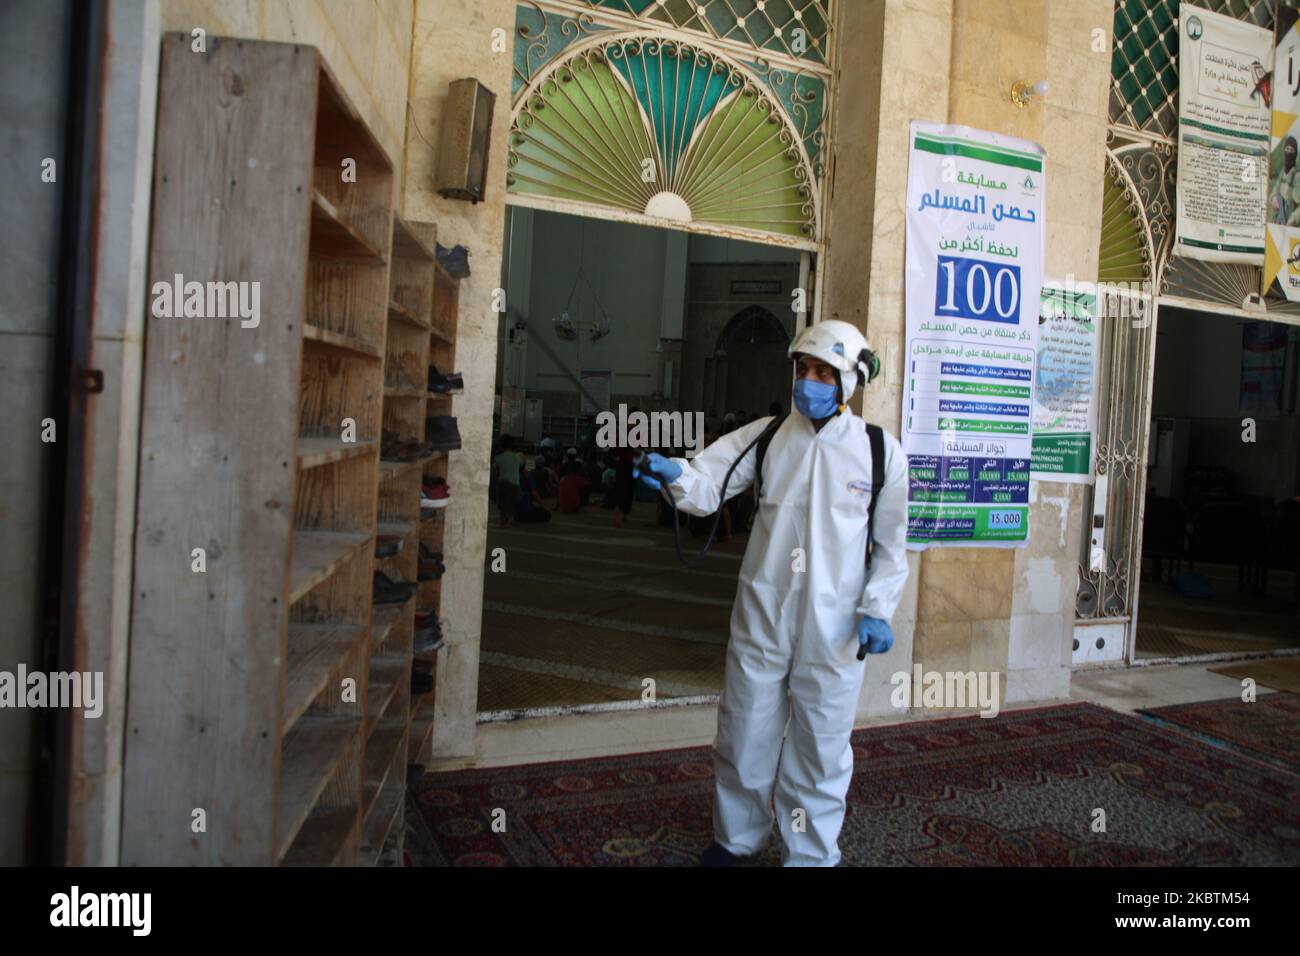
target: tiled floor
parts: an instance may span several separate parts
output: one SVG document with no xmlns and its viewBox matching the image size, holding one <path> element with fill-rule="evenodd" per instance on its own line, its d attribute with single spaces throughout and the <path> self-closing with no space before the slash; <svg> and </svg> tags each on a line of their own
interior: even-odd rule
<svg viewBox="0 0 1300 956">
<path fill-rule="evenodd" d="M 717 544 L 697 570 L 682 570 L 675 556 L 671 529 L 655 525 L 653 504 L 638 503 L 622 529 L 613 528 L 611 512 L 596 507 L 577 515 L 555 515 L 551 523 L 489 530 L 488 554 L 503 546 L 508 558 L 507 574 L 487 573 L 479 694 L 480 711 L 494 718 L 477 726 L 476 756 L 430 763 L 429 769 L 503 765 L 600 756 L 711 744 L 717 727 L 715 705 L 638 707 L 642 679 L 653 676 L 659 700 L 716 694 L 721 685 L 728 620 L 745 537 Z M 1074 672 L 1071 697 L 1124 711 L 1238 695 L 1239 681 L 1209 672 L 1206 663 Z M 500 719 L 507 711 L 588 704 L 626 708 L 611 712 Z M 1175 602 L 1160 619 L 1183 641 L 1197 628 L 1215 630 L 1215 620 L 1193 619 Z M 1150 587 L 1142 593 L 1153 609 L 1168 600 Z M 682 533 L 684 551 L 697 551 L 703 541 Z M 901 722 L 899 715 L 869 720 L 861 726 Z M 912 712 L 901 720 L 933 719 L 933 713 Z"/>
<path fill-rule="evenodd" d="M 711 744 L 716 730 L 715 706 L 681 706 L 611 713 L 582 714 L 479 724 L 477 731 L 477 757 L 455 758 L 430 764 L 427 769 L 436 770 L 476 766 L 492 766 L 582 758 Z M 1144 708 L 1230 697 L 1240 693 L 1239 681 L 1209 672 L 1208 665 L 1188 664 L 1074 673 L 1070 700 L 1088 700 L 1119 711 L 1131 712 Z M 901 722 L 898 717 L 890 716 L 864 721 L 860 727 Z M 927 719 L 929 715 L 909 714 L 902 721 Z M 1003 708 L 1009 710 L 1041 705 L 1037 702 Z M 1273 692 L 1259 687 L 1259 695 Z"/>
<path fill-rule="evenodd" d="M 1139 594 L 1136 651 L 1138 659 L 1182 657 L 1219 652 L 1257 651 L 1300 646 L 1300 618 L 1296 614 L 1294 574 L 1270 572 L 1267 597 L 1236 590 L 1237 570 L 1232 566 L 1199 564 L 1197 570 L 1215 591 L 1212 599 L 1194 599 L 1181 595 L 1172 584 L 1153 580 L 1143 581 Z"/>
<path fill-rule="evenodd" d="M 481 653 L 479 711 L 491 712 L 640 699 L 645 678 L 654 678 L 657 699 L 718 694 L 721 688 L 728 626 L 745 537 L 717 543 L 696 570 L 683 569 L 676 558 L 671 528 L 655 525 L 655 505 L 638 502 L 622 528 L 613 527 L 612 512 L 594 506 L 578 514 L 556 514 L 548 524 L 489 528 Z M 498 547 L 506 551 L 505 573 L 492 572 L 491 556 Z M 703 542 L 682 531 L 683 551 L 697 551 Z"/>
</svg>

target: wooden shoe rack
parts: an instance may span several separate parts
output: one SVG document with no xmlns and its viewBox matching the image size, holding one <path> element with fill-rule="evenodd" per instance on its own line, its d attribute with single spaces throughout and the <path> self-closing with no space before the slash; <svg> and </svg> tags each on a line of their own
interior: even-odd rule
<svg viewBox="0 0 1300 956">
<path fill-rule="evenodd" d="M 259 283 L 260 319 L 247 327 L 239 316 L 147 317 L 120 861 L 126 864 L 347 864 L 378 861 L 386 844 L 400 854 L 408 740 L 413 752 L 409 684 L 414 605 L 372 608 L 372 570 L 414 581 L 418 562 L 420 463 L 394 470 L 380 460 L 380 429 L 394 423 L 423 440 L 428 345 L 439 314 L 432 230 L 394 217 L 392 164 L 312 46 L 209 38 L 207 53 L 192 53 L 188 33 L 163 37 L 148 288 L 160 282 Z M 404 534 L 403 551 L 392 559 L 374 558 L 378 532 Z M 343 174 L 355 162 L 355 182 Z"/>
<path fill-rule="evenodd" d="M 401 858 L 403 833 L 399 823 L 404 813 L 406 769 L 411 723 L 410 677 L 416 601 L 414 597 L 401 604 L 376 605 L 372 627 L 371 689 L 380 688 L 368 724 L 369 755 L 365 770 L 363 864 Z M 433 303 L 436 229 L 432 224 L 408 223 L 394 216 L 387 337 L 384 368 L 383 429 L 405 440 L 423 441 L 426 398 L 426 374 Z M 400 551 L 391 557 L 377 558 L 376 567 L 397 582 L 416 582 L 418 574 L 421 477 L 424 458 L 411 461 L 381 461 L 376 533 L 400 539 Z"/>
<path fill-rule="evenodd" d="M 429 368 L 447 375 L 454 371 L 456 330 L 458 319 L 458 280 L 451 276 L 436 262 L 434 268 L 432 321 L 429 336 Z M 426 694 L 412 697 L 410 760 L 415 763 L 427 758 L 434 725 L 439 674 L 446 674 L 446 668 L 440 666 L 451 651 L 452 643 L 448 641 L 432 652 L 415 655 L 415 659 L 427 663 L 433 674 L 434 690 Z M 448 509 L 456 507 L 453 499 L 448 504 L 434 511 L 430 517 L 420 523 L 420 542 L 432 552 L 442 553 Z M 417 604 L 421 612 L 431 612 L 439 618 L 442 605 L 442 579 L 420 582 Z M 453 395 L 428 391 L 427 412 L 429 416 L 451 415 Z M 448 474 L 448 452 L 439 452 L 426 462 L 423 473 L 426 478 L 440 477 L 446 481 Z"/>
</svg>

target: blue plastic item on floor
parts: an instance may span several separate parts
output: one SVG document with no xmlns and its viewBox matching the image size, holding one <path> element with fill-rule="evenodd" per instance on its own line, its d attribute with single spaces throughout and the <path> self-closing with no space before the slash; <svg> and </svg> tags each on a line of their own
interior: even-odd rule
<svg viewBox="0 0 1300 956">
<path fill-rule="evenodd" d="M 1215 598 L 1215 592 L 1207 580 L 1199 574 L 1194 572 L 1180 572 L 1175 579 L 1175 585 L 1180 594 L 1191 598 L 1208 600 Z"/>
</svg>

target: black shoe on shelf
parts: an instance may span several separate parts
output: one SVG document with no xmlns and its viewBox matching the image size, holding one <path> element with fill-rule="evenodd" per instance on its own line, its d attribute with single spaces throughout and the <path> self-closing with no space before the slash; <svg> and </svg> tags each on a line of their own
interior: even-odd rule
<svg viewBox="0 0 1300 956">
<path fill-rule="evenodd" d="M 412 673 L 411 680 L 410 693 L 412 697 L 420 696 L 428 693 L 433 690 L 433 678 L 431 673 L 421 671 Z"/>
<path fill-rule="evenodd" d="M 393 580 L 381 571 L 375 570 L 373 574 L 373 580 L 372 603 L 376 605 L 385 604 L 402 604 L 411 599 L 419 588 L 416 583 L 397 580 Z"/>
<path fill-rule="evenodd" d="M 426 419 L 426 436 L 428 444 L 435 450 L 442 451 L 461 449 L 461 438 L 458 431 L 455 416 L 431 416 Z"/>
<path fill-rule="evenodd" d="M 463 378 L 461 373 L 440 373 L 435 367 L 431 366 L 428 373 L 428 387 L 429 391 L 440 394 L 457 394 L 463 392 Z"/>
<path fill-rule="evenodd" d="M 413 652 L 419 654 L 431 653 L 441 648 L 446 641 L 439 628 L 431 626 L 418 630 L 415 634 L 413 646 Z"/>
<path fill-rule="evenodd" d="M 469 250 L 462 245 L 457 245 L 450 249 L 436 243 L 436 255 L 438 262 L 447 273 L 454 278 L 464 278 L 470 276 L 470 269 L 468 263 Z"/>
</svg>

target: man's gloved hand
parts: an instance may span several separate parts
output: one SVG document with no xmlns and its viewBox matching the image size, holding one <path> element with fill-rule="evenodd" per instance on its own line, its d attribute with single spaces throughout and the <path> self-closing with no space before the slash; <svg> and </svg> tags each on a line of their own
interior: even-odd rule
<svg viewBox="0 0 1300 956">
<path fill-rule="evenodd" d="M 681 466 L 675 462 L 656 453 L 651 452 L 645 455 L 638 467 L 633 470 L 634 477 L 638 477 L 650 487 L 658 489 L 662 483 L 670 483 L 676 480 L 682 473 Z"/>
<path fill-rule="evenodd" d="M 860 646 L 857 658 L 862 661 L 868 653 L 874 654 L 887 652 L 891 649 L 894 639 L 891 628 L 888 622 L 884 620 L 863 616 L 858 625 L 858 638 Z"/>
</svg>

